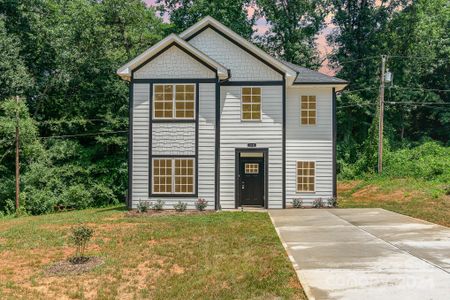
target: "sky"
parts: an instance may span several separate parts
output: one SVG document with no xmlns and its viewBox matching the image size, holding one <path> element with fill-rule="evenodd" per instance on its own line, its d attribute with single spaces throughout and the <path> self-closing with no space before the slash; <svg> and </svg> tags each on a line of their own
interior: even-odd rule
<svg viewBox="0 0 450 300">
<path fill-rule="evenodd" d="M 327 44 L 326 40 L 326 36 L 332 32 L 333 26 L 331 23 L 331 17 L 327 17 L 325 21 L 325 26 L 323 30 L 318 34 L 316 42 L 320 57 L 324 57 L 331 52 L 332 48 Z M 264 18 L 261 18 L 256 21 L 256 24 L 253 29 L 255 30 L 256 34 L 263 34 L 268 31 L 269 26 Z M 324 60 L 321 67 L 318 71 L 330 75 L 334 75 L 334 71 L 328 67 L 328 60 Z M 156 0 L 144 0 L 144 2 L 151 6 L 155 5 Z M 253 14 L 255 9 L 253 7 L 249 7 L 247 11 L 250 18 Z M 168 21 L 166 16 L 164 17 L 165 21 Z"/>
</svg>

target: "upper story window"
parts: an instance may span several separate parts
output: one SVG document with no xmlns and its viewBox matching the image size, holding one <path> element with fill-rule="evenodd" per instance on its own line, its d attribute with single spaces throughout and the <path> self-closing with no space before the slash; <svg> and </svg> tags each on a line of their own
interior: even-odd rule
<svg viewBox="0 0 450 300">
<path fill-rule="evenodd" d="M 195 119 L 195 84 L 154 84 L 153 101 L 153 117 L 156 119 Z"/>
<path fill-rule="evenodd" d="M 300 117 L 302 126 L 303 125 L 315 125 L 316 123 L 316 96 L 301 96 L 301 115 Z"/>
<path fill-rule="evenodd" d="M 250 121 L 261 120 L 261 87 L 243 87 L 241 93 L 241 119 L 246 121 Z"/>
</svg>

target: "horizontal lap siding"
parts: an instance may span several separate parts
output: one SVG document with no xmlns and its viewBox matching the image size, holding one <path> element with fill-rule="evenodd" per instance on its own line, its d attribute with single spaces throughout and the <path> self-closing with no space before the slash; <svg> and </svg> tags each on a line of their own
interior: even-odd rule
<svg viewBox="0 0 450 300">
<path fill-rule="evenodd" d="M 333 177 L 332 170 L 332 96 L 332 92 L 331 88 L 318 88 L 292 88 L 287 90 L 286 155 L 286 195 L 288 207 L 292 202 L 293 198 L 301 197 L 306 205 L 310 205 L 315 198 L 321 197 L 325 199 L 332 196 Z M 316 191 L 313 193 L 296 193 L 296 162 L 300 160 L 316 161 Z M 300 124 L 300 97 L 303 95 L 315 95 L 317 102 L 317 123 L 314 127 L 310 125 L 306 126 Z"/>
<path fill-rule="evenodd" d="M 198 179 L 198 197 L 151 197 L 146 199 L 153 201 L 160 199 L 165 201 L 165 208 L 172 209 L 174 204 L 180 201 L 188 203 L 188 208 L 191 209 L 195 208 L 194 202 L 199 198 L 203 198 L 208 201 L 208 205 L 207 209 L 214 209 L 214 199 L 215 187 L 214 183 L 215 167 L 214 161 L 215 151 L 215 83 L 199 83 L 199 124 Z M 195 124 L 164 123 L 165 127 L 173 127 L 175 131 L 178 129 L 184 133 L 185 130 L 179 128 L 194 126 Z M 182 144 L 184 139 L 191 141 L 195 141 L 195 130 L 192 130 L 191 136 L 178 135 L 179 141 L 178 143 Z M 157 152 L 159 155 L 168 154 L 174 150 L 172 146 L 167 148 L 159 148 Z M 178 149 L 179 154 L 184 153 L 196 154 L 191 152 L 189 145 L 189 149 Z M 159 122 L 152 125 L 157 127 L 161 125 Z"/>
<path fill-rule="evenodd" d="M 221 86 L 221 133 L 220 156 L 220 197 L 221 207 L 225 209 L 235 208 L 235 148 L 247 148 L 247 143 L 256 143 L 257 148 L 269 148 L 269 171 L 268 204 L 269 208 L 282 208 L 282 86 L 266 86 L 262 87 L 262 121 L 258 122 L 249 122 L 241 121 L 241 87 L 237 86 Z"/>
<path fill-rule="evenodd" d="M 146 199 L 148 195 L 149 180 L 148 182 L 149 166 L 148 162 L 149 156 L 149 92 L 150 84 L 138 84 L 134 83 L 133 90 L 133 114 L 132 127 L 133 131 L 132 152 L 132 207 L 135 209 L 139 199 Z"/>
</svg>

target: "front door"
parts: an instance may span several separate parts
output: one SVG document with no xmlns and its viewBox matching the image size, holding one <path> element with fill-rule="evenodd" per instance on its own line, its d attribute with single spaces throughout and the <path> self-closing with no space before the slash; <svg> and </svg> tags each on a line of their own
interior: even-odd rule
<svg viewBox="0 0 450 300">
<path fill-rule="evenodd" d="M 238 184 L 240 203 L 241 205 L 264 206 L 264 157 L 262 152 L 259 158 L 259 153 L 248 153 L 247 156 L 245 152 L 241 152 L 239 159 L 239 165 Z"/>
</svg>

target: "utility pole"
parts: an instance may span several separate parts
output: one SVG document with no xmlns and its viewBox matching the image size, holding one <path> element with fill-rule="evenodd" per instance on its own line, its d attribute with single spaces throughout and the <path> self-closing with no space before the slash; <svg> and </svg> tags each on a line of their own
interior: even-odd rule
<svg viewBox="0 0 450 300">
<path fill-rule="evenodd" d="M 15 135 L 16 139 L 16 151 L 15 155 L 16 161 L 15 160 L 16 184 L 16 188 L 15 203 L 16 213 L 18 213 L 19 209 L 19 204 L 20 184 L 20 174 L 19 155 L 20 151 L 19 150 L 20 135 L 19 128 L 19 98 L 20 97 L 16 96 L 16 131 Z"/>
<path fill-rule="evenodd" d="M 384 108 L 384 101 L 385 79 L 385 72 L 386 56 L 382 54 L 381 59 L 381 74 L 380 83 L 379 106 L 379 130 L 378 153 L 378 173 L 382 175 L 383 148 L 383 136 Z"/>
</svg>

